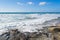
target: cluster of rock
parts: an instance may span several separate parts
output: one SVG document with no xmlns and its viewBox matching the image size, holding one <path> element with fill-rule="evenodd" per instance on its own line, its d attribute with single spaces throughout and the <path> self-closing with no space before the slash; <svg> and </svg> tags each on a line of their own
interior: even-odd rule
<svg viewBox="0 0 60 40">
<path fill-rule="evenodd" d="M 15 30 L 11 30 L 8 32 L 4 33 L 1 35 L 0 36 L 0 40 L 20 40 L 20 39 L 24 40 L 25 36 L 22 32 L 21 34 L 16 28 Z"/>
<path fill-rule="evenodd" d="M 23 33 L 19 31 L 17 30 L 19 29 L 15 29 L 9 30 L 9 31 L 4 33 L 1 35 L 0 36 L 0 40 L 49 40 L 49 37 L 51 40 L 52 34 L 51 33 L 53 32 L 49 33 L 48 29 L 51 28 L 50 31 L 53 27 L 53 29 L 57 27 L 55 26 L 51 26 L 49 27 L 43 27 L 43 29 L 38 30 L 40 29 L 36 29 L 39 31 L 37 32 L 23 32 Z M 57 28 L 57 30 L 58 30 L 58 29 Z M 60 29 L 59 28 L 59 30 L 60 30 Z"/>
<path fill-rule="evenodd" d="M 48 35 L 45 33 L 41 34 L 43 33 L 38 32 L 34 32 L 30 33 L 31 32 L 26 32 L 22 33 L 16 29 L 12 30 L 9 30 L 11 31 L 4 33 L 1 35 L 0 36 L 0 40 L 41 40 L 41 37 L 43 40 L 42 36 L 43 34 Z M 46 37 L 47 37 L 47 36 L 46 35 Z"/>
</svg>

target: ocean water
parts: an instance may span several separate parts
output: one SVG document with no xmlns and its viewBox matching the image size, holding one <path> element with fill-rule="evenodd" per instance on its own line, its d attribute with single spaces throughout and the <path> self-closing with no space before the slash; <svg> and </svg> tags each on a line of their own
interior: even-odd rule
<svg viewBox="0 0 60 40">
<path fill-rule="evenodd" d="M 37 29 L 43 29 L 43 27 L 44 27 L 52 25 L 57 25 L 55 24 L 60 23 L 60 12 L 0 12 L 0 35 L 5 32 L 6 32 L 11 29 L 17 29 L 22 32 L 35 32 L 36 31 L 37 32 L 36 28 Z"/>
</svg>

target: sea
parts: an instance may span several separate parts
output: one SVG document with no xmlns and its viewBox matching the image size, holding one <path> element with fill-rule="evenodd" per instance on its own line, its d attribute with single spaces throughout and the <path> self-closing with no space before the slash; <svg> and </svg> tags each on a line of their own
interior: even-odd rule
<svg viewBox="0 0 60 40">
<path fill-rule="evenodd" d="M 60 12 L 0 12 L 0 35 L 3 33 L 7 32 L 12 29 L 17 29 L 22 32 L 37 32 L 37 29 L 43 29 L 43 27 L 45 27 L 58 24 L 59 22 L 60 24 Z"/>
</svg>

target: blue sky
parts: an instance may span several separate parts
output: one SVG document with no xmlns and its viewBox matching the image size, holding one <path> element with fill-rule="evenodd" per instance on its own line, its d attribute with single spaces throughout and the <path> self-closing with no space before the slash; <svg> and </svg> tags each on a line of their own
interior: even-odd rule
<svg viewBox="0 0 60 40">
<path fill-rule="evenodd" d="M 60 0 L 0 0 L 0 12 L 60 12 Z"/>
</svg>

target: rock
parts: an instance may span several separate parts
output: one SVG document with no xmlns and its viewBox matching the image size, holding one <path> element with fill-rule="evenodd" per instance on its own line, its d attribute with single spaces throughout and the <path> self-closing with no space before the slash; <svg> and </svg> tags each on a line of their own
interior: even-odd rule
<svg viewBox="0 0 60 40">
<path fill-rule="evenodd" d="M 16 29 L 14 30 L 10 30 L 9 32 L 5 33 L 0 36 L 0 40 L 24 40 L 25 39 L 25 35 L 22 33 L 21 33 Z"/>
</svg>

